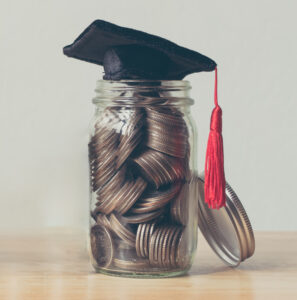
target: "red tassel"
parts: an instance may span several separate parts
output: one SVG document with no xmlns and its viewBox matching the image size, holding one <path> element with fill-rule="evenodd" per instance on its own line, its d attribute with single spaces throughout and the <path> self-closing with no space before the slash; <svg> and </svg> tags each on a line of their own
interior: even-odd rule
<svg viewBox="0 0 297 300">
<path fill-rule="evenodd" d="M 223 149 L 222 126 L 222 110 L 218 104 L 217 91 L 217 67 L 215 70 L 215 88 L 214 97 L 215 107 L 212 112 L 210 127 L 210 131 L 208 141 L 206 154 L 205 169 L 205 182 L 204 186 L 205 192 L 205 201 L 209 207 L 214 209 L 218 209 L 225 206 L 226 197 L 225 192 L 225 188 L 224 159 Z"/>
</svg>

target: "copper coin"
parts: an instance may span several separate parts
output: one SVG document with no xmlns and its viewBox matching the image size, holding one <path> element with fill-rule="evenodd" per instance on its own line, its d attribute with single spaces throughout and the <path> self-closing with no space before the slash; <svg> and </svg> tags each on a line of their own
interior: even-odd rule
<svg viewBox="0 0 297 300">
<path fill-rule="evenodd" d="M 100 202 L 96 203 L 97 207 L 95 210 L 95 212 L 101 212 L 105 214 L 109 214 L 115 210 L 121 200 L 122 195 L 127 192 L 130 186 L 130 184 L 129 182 L 125 182 L 124 186 L 122 188 L 114 190 L 114 191 L 109 194 L 109 195 L 102 199 L 100 199 Z"/>
<path fill-rule="evenodd" d="M 91 229 L 90 235 L 92 255 L 96 262 L 99 267 L 108 267 L 111 263 L 113 259 L 114 251 L 113 242 L 110 234 L 107 229 L 102 226 L 98 225 L 94 225 Z"/>
<path fill-rule="evenodd" d="M 132 213 L 144 213 L 151 212 L 160 208 L 164 206 L 174 198 L 179 191 L 181 185 L 178 181 L 177 183 L 166 189 L 161 190 L 147 193 L 141 198 L 131 210 Z"/>
<path fill-rule="evenodd" d="M 113 190 L 119 189 L 121 188 L 125 180 L 126 171 L 126 167 L 124 166 L 119 170 L 118 170 L 108 183 L 103 186 L 97 193 L 98 197 L 102 199 L 103 199 L 109 195 L 111 193 L 115 191 Z"/>
<path fill-rule="evenodd" d="M 94 134 L 91 138 L 90 147 L 91 156 L 90 165 L 91 173 L 93 190 L 95 191 L 102 186 L 115 174 L 116 168 L 117 147 L 119 140 L 119 133 L 118 128 L 122 124 L 115 109 L 105 109 L 102 115 L 97 120 L 95 126 L 95 130 Z"/>
<path fill-rule="evenodd" d="M 189 207 L 189 185 L 188 183 L 184 183 L 180 192 L 178 195 L 171 203 L 170 209 L 172 218 L 174 221 L 183 225 L 186 225 L 188 221 Z"/>
<path fill-rule="evenodd" d="M 143 244 L 142 242 L 143 249 L 142 249 L 144 257 L 148 257 L 148 244 L 150 228 L 152 224 L 148 223 L 146 223 L 146 224 L 143 235 Z"/>
<path fill-rule="evenodd" d="M 168 246 L 168 242 L 170 235 L 174 230 L 174 228 L 175 227 L 171 226 L 164 232 L 164 237 L 162 242 L 162 246 L 160 247 L 158 255 L 159 255 L 159 263 L 164 267 L 166 267 L 166 253 Z"/>
<path fill-rule="evenodd" d="M 109 219 L 106 215 L 102 214 L 98 214 L 96 217 L 96 220 L 97 224 L 102 225 L 100 226 L 106 227 L 109 231 L 113 231 L 112 230 Z"/>
<path fill-rule="evenodd" d="M 158 253 L 159 249 L 164 233 L 164 229 L 165 229 L 164 227 L 160 227 L 159 233 L 158 234 L 156 238 L 154 250 L 153 254 L 153 258 L 157 265 L 159 265 L 158 257 Z"/>
<path fill-rule="evenodd" d="M 157 244 L 157 237 L 159 237 L 160 232 L 160 228 L 156 228 L 156 229 L 152 235 L 149 242 L 149 261 L 151 265 L 156 265 L 157 263 L 154 256 L 155 248 Z"/>
<path fill-rule="evenodd" d="M 146 178 L 158 188 L 163 185 L 170 183 L 183 178 L 184 176 L 184 168 L 183 161 L 180 159 L 171 157 L 163 153 L 152 150 L 148 150 L 140 156 L 133 160 L 140 168 L 145 178 Z"/>
<path fill-rule="evenodd" d="M 104 189 L 104 196 L 102 197 L 100 193 L 98 197 L 97 210 L 102 212 L 106 214 L 110 214 L 114 209 L 120 214 L 122 214 L 129 210 L 129 209 L 137 200 L 145 189 L 146 187 L 146 182 L 142 178 L 138 178 L 135 182 L 126 181 L 123 185 L 118 187 L 114 186 L 114 181 L 112 184 L 112 188 L 107 187 L 107 191 Z"/>
<path fill-rule="evenodd" d="M 136 179 L 136 181 L 131 183 L 127 188 L 124 193 L 121 194 L 121 197 L 118 203 L 116 210 L 119 214 L 125 214 L 134 204 L 140 197 L 144 191 L 147 185 L 147 183 L 140 177 Z"/>
<path fill-rule="evenodd" d="M 118 153 L 117 168 L 118 168 L 122 165 L 137 146 L 142 140 L 143 128 L 142 128 L 144 123 L 143 120 L 143 115 L 139 110 L 135 110 L 127 116 L 126 117 L 127 121 L 123 127 L 122 128 L 121 132 L 120 143 L 118 147 Z"/>
<path fill-rule="evenodd" d="M 162 263 L 164 259 L 162 255 L 163 253 L 163 249 L 166 245 L 165 240 L 167 236 L 169 231 L 170 231 L 170 226 L 165 226 L 162 230 L 161 236 L 159 241 L 158 246 L 156 253 L 157 257 L 156 258 L 160 267 L 162 267 L 163 263 Z"/>
<path fill-rule="evenodd" d="M 172 126 L 176 126 L 180 127 L 182 126 L 186 126 L 184 121 L 182 113 L 175 111 L 175 114 L 172 113 L 168 108 L 162 107 L 158 107 L 158 110 L 151 108 L 146 108 L 147 115 L 149 119 L 152 119 L 158 122 L 161 122 L 165 124 L 171 124 Z"/>
<path fill-rule="evenodd" d="M 172 240 L 177 230 L 179 230 L 179 227 L 175 226 L 172 226 L 170 232 L 166 241 L 166 244 L 165 249 L 163 253 L 163 256 L 164 260 L 162 261 L 163 265 L 167 268 L 171 266 L 170 259 L 170 253 L 172 246 Z"/>
<path fill-rule="evenodd" d="M 155 229 L 156 223 L 150 223 L 148 227 L 146 232 L 145 233 L 145 239 L 144 248 L 145 256 L 147 257 L 149 256 L 149 252 L 150 240 L 153 234 Z"/>
<path fill-rule="evenodd" d="M 141 242 L 142 244 L 142 240 L 143 230 L 145 230 L 145 225 L 147 224 L 139 224 L 137 229 L 136 236 L 136 252 L 139 257 L 144 257 L 143 253 L 141 249 L 142 247 Z"/>
<path fill-rule="evenodd" d="M 175 233 L 173 237 L 170 249 L 170 253 L 169 258 L 171 267 L 177 267 L 176 261 L 178 242 L 182 232 L 182 228 L 179 228 Z"/>
<path fill-rule="evenodd" d="M 127 223 L 134 224 L 144 223 L 153 220 L 157 218 L 164 213 L 164 209 L 160 209 L 149 213 L 139 214 L 131 214 L 123 216 L 122 215 L 122 219 Z"/>
<path fill-rule="evenodd" d="M 144 242 L 145 232 L 148 226 L 147 225 L 146 223 L 145 226 L 143 226 L 140 237 L 140 253 L 142 257 L 146 257 L 145 253 L 144 252 Z"/>
<path fill-rule="evenodd" d="M 149 241 L 153 232 L 153 231 L 155 224 L 156 223 L 142 223 L 144 224 L 139 224 L 137 231 L 136 240 L 136 251 L 138 256 L 141 257 L 148 257 L 149 247 Z"/>
<path fill-rule="evenodd" d="M 110 217 L 110 224 L 113 231 L 116 235 L 128 244 L 134 247 L 135 247 L 136 237 L 129 225 L 124 225 L 124 222 L 120 221 L 114 214 L 111 214 Z"/>
</svg>

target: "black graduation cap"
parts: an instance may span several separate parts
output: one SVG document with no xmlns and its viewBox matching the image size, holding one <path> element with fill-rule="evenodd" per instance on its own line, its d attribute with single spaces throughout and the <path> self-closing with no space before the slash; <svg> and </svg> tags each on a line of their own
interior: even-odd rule
<svg viewBox="0 0 297 300">
<path fill-rule="evenodd" d="M 104 79 L 110 80 L 133 79 L 170 80 L 179 80 L 192 73 L 204 71 L 213 71 L 216 67 L 216 63 L 209 58 L 197 52 L 180 46 L 163 38 L 140 31 L 115 25 L 111 23 L 101 20 L 96 20 L 84 30 L 74 42 L 63 49 L 64 54 L 68 56 L 103 66 L 105 72 Z"/>
</svg>

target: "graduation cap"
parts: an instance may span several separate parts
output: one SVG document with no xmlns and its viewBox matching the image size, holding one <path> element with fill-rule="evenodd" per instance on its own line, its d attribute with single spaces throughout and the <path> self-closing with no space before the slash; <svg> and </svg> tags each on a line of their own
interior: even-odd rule
<svg viewBox="0 0 297 300">
<path fill-rule="evenodd" d="M 143 80 L 180 80 L 189 74 L 204 71 L 211 71 L 215 70 L 215 107 L 212 113 L 209 139 L 208 142 L 205 166 L 205 201 L 213 208 L 218 208 L 225 205 L 225 182 L 223 157 L 222 126 L 222 112 L 217 100 L 217 74 L 216 63 L 211 59 L 195 51 L 180 46 L 166 39 L 140 31 L 115 25 L 102 20 L 96 20 L 84 30 L 72 44 L 63 48 L 64 54 L 70 57 L 97 64 L 104 67 L 105 74 L 103 78 L 107 80 L 126 80 L 130 79 Z"/>
<path fill-rule="evenodd" d="M 103 65 L 105 72 L 104 79 L 114 80 L 127 79 L 151 79 L 174 80 L 179 80 L 192 73 L 204 71 L 213 71 L 217 64 L 209 58 L 197 52 L 180 46 L 163 38 L 133 29 L 121 27 L 102 20 L 96 20 L 84 30 L 72 44 L 63 48 L 64 55 L 100 65 Z"/>
</svg>

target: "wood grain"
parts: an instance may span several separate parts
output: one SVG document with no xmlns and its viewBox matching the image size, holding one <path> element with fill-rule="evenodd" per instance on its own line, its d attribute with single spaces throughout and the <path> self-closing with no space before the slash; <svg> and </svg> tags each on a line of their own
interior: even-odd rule
<svg viewBox="0 0 297 300">
<path fill-rule="evenodd" d="M 88 261 L 86 246 L 86 235 L 81 232 L 70 230 L 61 229 L 32 234 L 0 234 L 0 299 L 6 300 L 65 299 L 85 299 L 89 300 L 96 299 L 184 299 L 221 299 L 297 299 L 297 232 L 285 233 L 256 233 L 256 252 L 254 256 L 235 269 L 227 267 L 218 259 L 200 235 L 198 249 L 194 265 L 188 276 L 165 279 L 132 279 L 106 276 L 94 273 Z"/>
</svg>

